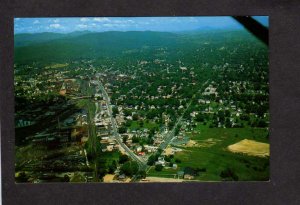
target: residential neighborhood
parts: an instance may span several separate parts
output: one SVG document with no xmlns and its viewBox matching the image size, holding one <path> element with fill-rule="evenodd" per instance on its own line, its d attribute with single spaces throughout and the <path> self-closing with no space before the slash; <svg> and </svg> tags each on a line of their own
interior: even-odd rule
<svg viewBox="0 0 300 205">
<path fill-rule="evenodd" d="M 107 183 L 152 182 L 232 181 L 264 181 L 269 179 L 269 118 L 268 48 L 245 30 L 233 31 L 215 31 L 209 34 L 201 32 L 185 34 L 146 31 L 142 32 L 94 32 L 75 35 L 67 34 L 61 39 L 51 41 L 51 45 L 41 43 L 37 45 L 16 46 L 14 70 L 15 102 L 15 146 L 16 150 L 15 173 L 16 182 L 40 183 L 45 182 L 103 182 Z M 52 45 L 65 52 L 52 53 L 48 50 Z M 109 35 L 115 40 L 110 40 Z"/>
</svg>

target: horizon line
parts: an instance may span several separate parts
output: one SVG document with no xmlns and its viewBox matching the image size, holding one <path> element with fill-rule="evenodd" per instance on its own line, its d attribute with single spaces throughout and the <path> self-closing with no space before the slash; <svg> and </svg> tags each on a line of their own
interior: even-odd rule
<svg viewBox="0 0 300 205">
<path fill-rule="evenodd" d="M 192 32 L 196 32 L 215 31 L 247 31 L 246 29 L 242 27 L 243 28 L 208 28 L 210 29 L 204 28 L 204 30 L 201 30 L 201 28 L 197 29 L 185 30 L 176 30 L 171 31 L 163 30 L 110 30 L 102 31 L 84 30 L 77 30 L 69 32 L 50 31 L 34 32 L 20 32 L 18 33 L 14 32 L 14 35 L 27 34 L 37 34 L 48 33 L 65 34 L 69 34 L 78 32 L 79 33 L 88 32 L 93 33 L 97 33 L 116 32 L 123 32 L 121 33 L 130 32 L 152 32 L 171 33 L 177 33 Z"/>
</svg>

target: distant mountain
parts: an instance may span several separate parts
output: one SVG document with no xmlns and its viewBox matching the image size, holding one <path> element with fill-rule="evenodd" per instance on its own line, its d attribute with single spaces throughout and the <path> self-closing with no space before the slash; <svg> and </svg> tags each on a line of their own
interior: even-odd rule
<svg viewBox="0 0 300 205">
<path fill-rule="evenodd" d="M 40 61 L 51 60 L 64 59 L 87 58 L 102 56 L 110 56 L 119 54 L 126 50 L 140 48 L 144 46 L 157 47 L 175 45 L 178 38 L 177 34 L 162 32 L 158 32 L 146 31 L 142 32 L 136 31 L 121 32 L 117 31 L 112 31 L 108 32 L 100 32 L 102 33 L 91 32 L 63 34 L 53 35 L 46 40 L 42 38 L 37 34 L 35 35 L 40 38 L 32 38 L 25 43 L 24 42 L 22 47 L 16 45 L 22 44 L 17 42 L 15 44 L 15 62 L 33 61 L 42 60 Z M 45 36 L 45 34 L 41 34 L 41 36 Z"/>
<path fill-rule="evenodd" d="M 180 31 L 176 33 L 180 33 L 191 34 L 203 33 L 220 32 L 226 32 L 231 31 L 229 32 L 236 31 L 240 31 L 244 29 L 238 27 L 232 28 L 228 27 L 228 28 L 215 27 L 211 26 L 202 26 L 204 27 L 200 27 L 192 30 Z"/>
<path fill-rule="evenodd" d="M 252 35 L 245 31 L 227 31 L 205 32 L 198 32 L 191 34 L 184 34 L 164 32 L 142 31 L 132 31 L 122 32 L 118 31 L 100 32 L 101 33 L 84 31 L 85 32 L 75 32 L 67 34 L 57 34 L 49 33 L 35 34 L 34 37 L 30 36 L 31 38 L 25 35 L 16 35 L 20 41 L 21 37 L 27 41 L 23 43 L 23 46 L 15 46 L 15 63 L 29 63 L 34 61 L 49 62 L 72 60 L 83 58 L 114 57 L 123 57 L 127 58 L 131 52 L 137 57 L 139 55 L 143 57 L 148 56 L 152 56 L 156 53 L 158 53 L 157 49 L 162 48 L 168 48 L 168 52 L 172 52 L 176 55 L 179 53 L 186 53 L 199 48 L 206 44 L 221 46 L 225 43 L 243 42 L 253 42 L 258 41 Z M 14 43 L 20 45 L 21 43 L 17 41 Z M 142 48 L 144 52 L 140 52 Z"/>
<path fill-rule="evenodd" d="M 30 45 L 32 44 L 45 42 L 61 38 L 65 36 L 65 34 L 57 33 L 45 32 L 43 33 L 33 33 L 35 34 L 26 33 L 18 34 L 14 35 L 14 46 L 17 47 Z"/>
<path fill-rule="evenodd" d="M 211 31 L 224 30 L 223 28 L 214 27 L 210 26 L 202 26 L 204 27 L 200 27 L 196 29 L 192 30 L 193 31 Z"/>
<path fill-rule="evenodd" d="M 36 33 L 30 34 L 32 33 L 23 33 L 14 35 L 14 46 L 17 47 L 26 46 L 34 44 L 46 42 L 62 38 L 74 37 L 79 36 L 86 34 L 91 33 L 91 31 L 75 31 L 77 32 L 67 33 L 68 34 L 60 33 L 54 33 L 50 32 Z"/>
<path fill-rule="evenodd" d="M 69 33 L 67 33 L 65 37 L 73 37 L 80 36 L 85 34 L 94 33 L 91 31 L 86 30 L 84 31 L 76 31 Z"/>
</svg>

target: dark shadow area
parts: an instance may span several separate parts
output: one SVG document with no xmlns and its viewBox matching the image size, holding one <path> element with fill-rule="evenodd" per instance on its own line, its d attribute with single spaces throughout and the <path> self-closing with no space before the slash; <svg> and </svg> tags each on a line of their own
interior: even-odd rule
<svg viewBox="0 0 300 205">
<path fill-rule="evenodd" d="M 249 16 L 233 16 L 233 18 L 243 25 L 245 28 L 259 39 L 267 45 L 269 45 L 269 33 L 268 28 L 267 28 L 251 17 Z"/>
</svg>

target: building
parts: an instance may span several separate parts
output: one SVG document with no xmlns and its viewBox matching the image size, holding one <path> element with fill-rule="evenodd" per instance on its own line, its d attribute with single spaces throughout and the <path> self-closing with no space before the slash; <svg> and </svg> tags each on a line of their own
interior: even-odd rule
<svg viewBox="0 0 300 205">
<path fill-rule="evenodd" d="M 183 178 L 184 174 L 184 171 L 178 171 L 177 174 L 178 179 L 181 178 Z"/>
<path fill-rule="evenodd" d="M 155 165 L 160 165 L 165 166 L 166 164 L 166 160 L 165 162 L 164 157 L 159 157 L 157 162 L 155 162 Z"/>
<path fill-rule="evenodd" d="M 125 174 L 122 174 L 118 176 L 118 180 L 124 181 L 126 178 Z"/>
<path fill-rule="evenodd" d="M 142 146 L 138 146 L 136 149 L 136 152 L 141 152 L 142 150 Z"/>
</svg>

